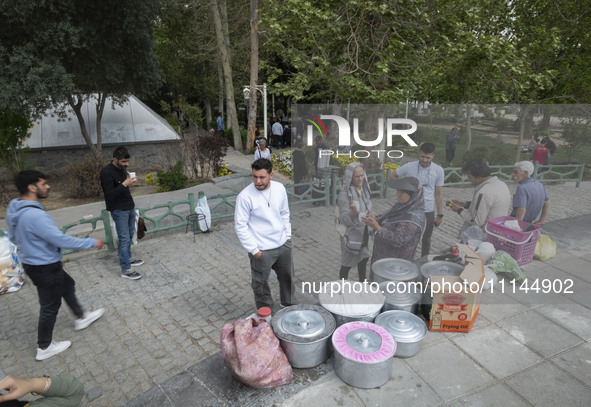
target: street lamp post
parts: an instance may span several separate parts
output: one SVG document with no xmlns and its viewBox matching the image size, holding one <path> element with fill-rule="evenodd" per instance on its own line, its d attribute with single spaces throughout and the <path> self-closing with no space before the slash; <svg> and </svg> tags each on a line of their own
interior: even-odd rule
<svg viewBox="0 0 591 407">
<path fill-rule="evenodd" d="M 257 91 L 261 92 L 262 96 L 263 96 L 264 106 L 264 136 L 266 139 L 267 135 L 267 89 L 266 84 L 262 84 L 264 85 L 256 85 L 254 86 Z M 243 93 L 245 100 L 249 100 L 251 91 L 249 86 L 244 86 Z"/>
</svg>

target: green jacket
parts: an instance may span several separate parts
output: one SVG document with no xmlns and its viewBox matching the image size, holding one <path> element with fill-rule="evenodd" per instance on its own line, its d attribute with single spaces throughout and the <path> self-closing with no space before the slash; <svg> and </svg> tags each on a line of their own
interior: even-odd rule
<svg viewBox="0 0 591 407">
<path fill-rule="evenodd" d="M 85 393 L 84 385 L 72 375 L 59 375 L 57 376 L 51 376 L 51 384 L 48 390 L 43 394 L 43 398 L 33 401 L 28 404 L 29 407 L 76 407 L 80 406 Z"/>
</svg>

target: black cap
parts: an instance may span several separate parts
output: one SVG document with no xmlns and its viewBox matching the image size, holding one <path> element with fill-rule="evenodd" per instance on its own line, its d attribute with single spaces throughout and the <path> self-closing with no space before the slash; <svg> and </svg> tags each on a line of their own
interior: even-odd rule
<svg viewBox="0 0 591 407">
<path fill-rule="evenodd" d="M 390 179 L 387 184 L 390 188 L 395 189 L 399 189 L 408 191 L 412 192 L 416 192 L 418 191 L 418 187 L 412 183 L 410 179 L 406 177 L 404 178 Z"/>
</svg>

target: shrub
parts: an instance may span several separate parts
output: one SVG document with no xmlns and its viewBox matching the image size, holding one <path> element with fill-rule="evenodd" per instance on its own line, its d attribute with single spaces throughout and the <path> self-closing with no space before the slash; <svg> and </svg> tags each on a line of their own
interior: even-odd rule
<svg viewBox="0 0 591 407">
<path fill-rule="evenodd" d="M 152 173 L 148 173 L 145 178 L 146 184 L 152 186 L 156 184 L 156 181 L 155 181 Z"/>
<path fill-rule="evenodd" d="M 28 130 L 31 126 L 31 118 L 18 114 L 8 110 L 0 110 L 0 166 L 6 167 L 10 171 L 12 175 L 16 175 L 20 171 L 25 170 L 25 163 L 27 147 L 25 148 L 23 143 L 28 138 Z"/>
<path fill-rule="evenodd" d="M 90 155 L 85 155 L 85 160 L 81 163 L 77 163 L 69 165 L 69 171 L 73 178 L 72 189 L 71 193 L 76 198 L 94 198 L 102 195 L 102 190 L 99 173 L 105 164 L 103 160 Z"/>
<path fill-rule="evenodd" d="M 221 177 L 227 175 L 232 174 L 232 170 L 231 172 L 226 166 L 226 164 L 227 163 L 223 162 L 222 166 L 218 172 L 217 173 L 216 177 Z"/>
<path fill-rule="evenodd" d="M 279 172 L 289 177 L 293 176 L 292 175 L 293 169 L 292 150 L 289 150 L 278 153 L 272 154 L 271 159 L 273 163 L 273 168 Z"/>
<path fill-rule="evenodd" d="M 8 191 L 8 185 L 4 183 L 0 183 L 0 205 L 6 207 L 7 207 L 10 201 L 10 197 Z"/>
<path fill-rule="evenodd" d="M 158 185 L 156 189 L 157 192 L 165 192 L 172 191 L 185 188 L 188 180 L 187 176 L 183 174 L 182 170 L 183 166 L 183 162 L 180 160 L 178 160 L 171 171 L 157 171 L 158 181 Z"/>
<path fill-rule="evenodd" d="M 195 144 L 194 151 L 196 155 L 194 159 L 195 172 L 197 173 L 197 166 L 201 171 L 200 177 L 204 178 L 213 177 L 222 169 L 223 159 L 226 154 L 229 144 L 226 139 L 218 136 L 202 136 L 193 141 Z"/>
</svg>

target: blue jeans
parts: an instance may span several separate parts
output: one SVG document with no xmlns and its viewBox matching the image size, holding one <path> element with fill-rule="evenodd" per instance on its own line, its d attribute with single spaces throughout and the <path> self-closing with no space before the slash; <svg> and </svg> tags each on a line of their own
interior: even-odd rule
<svg viewBox="0 0 591 407">
<path fill-rule="evenodd" d="M 131 269 L 130 261 L 131 257 L 131 244 L 135 231 L 135 209 L 129 210 L 114 210 L 110 213 L 115 224 L 116 230 L 118 237 L 118 254 L 120 265 L 123 271 Z"/>
</svg>

